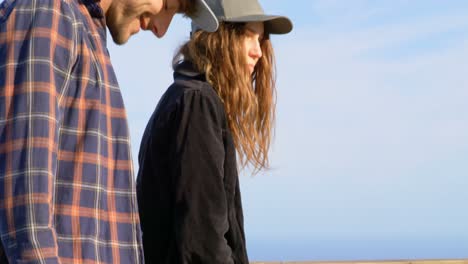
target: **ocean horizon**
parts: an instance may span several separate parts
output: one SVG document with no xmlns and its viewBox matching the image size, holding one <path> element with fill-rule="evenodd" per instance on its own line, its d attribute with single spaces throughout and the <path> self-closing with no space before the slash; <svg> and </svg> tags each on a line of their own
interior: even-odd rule
<svg viewBox="0 0 468 264">
<path fill-rule="evenodd" d="M 412 238 L 404 239 L 324 239 L 317 240 L 307 239 L 254 240 L 247 244 L 250 261 L 339 261 L 394 260 L 431 259 L 468 259 L 468 238 L 448 239 L 442 239 L 434 237 L 433 239 L 416 239 Z"/>
</svg>

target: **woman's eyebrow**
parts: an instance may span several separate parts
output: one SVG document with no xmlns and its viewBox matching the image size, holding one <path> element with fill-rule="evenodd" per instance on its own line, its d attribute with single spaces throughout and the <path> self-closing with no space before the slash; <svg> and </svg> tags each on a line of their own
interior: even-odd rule
<svg viewBox="0 0 468 264">
<path fill-rule="evenodd" d="M 246 27 L 244 28 L 249 32 L 253 34 L 258 34 L 260 39 L 263 39 L 264 37 L 264 33 L 261 33 L 261 34 L 253 29 Z"/>
</svg>

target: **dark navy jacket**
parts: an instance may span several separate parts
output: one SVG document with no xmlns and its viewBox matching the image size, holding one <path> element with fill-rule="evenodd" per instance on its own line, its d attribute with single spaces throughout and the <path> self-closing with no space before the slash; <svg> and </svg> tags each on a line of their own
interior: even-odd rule
<svg viewBox="0 0 468 264">
<path fill-rule="evenodd" d="M 204 75 L 195 71 L 190 63 L 184 62 L 176 67 L 173 83 L 164 94 L 156 108 L 147 126 L 141 143 L 139 155 L 139 169 L 137 181 L 137 190 L 146 263 L 168 264 L 191 263 L 216 264 L 232 263 L 249 264 L 246 251 L 242 209 L 236 160 L 235 148 L 222 102 L 215 91 L 206 80 Z"/>
</svg>

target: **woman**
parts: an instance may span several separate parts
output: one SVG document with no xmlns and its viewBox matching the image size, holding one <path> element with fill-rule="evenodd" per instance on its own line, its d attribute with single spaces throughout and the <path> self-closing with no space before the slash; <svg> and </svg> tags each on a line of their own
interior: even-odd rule
<svg viewBox="0 0 468 264">
<path fill-rule="evenodd" d="M 140 168 L 137 181 L 137 187 L 146 263 L 248 263 L 243 224 L 243 217 L 239 187 L 236 153 L 240 159 L 239 166 L 251 164 L 257 171 L 268 167 L 268 153 L 274 117 L 274 96 L 275 92 L 273 51 L 268 35 L 288 33 L 292 28 L 291 22 L 286 17 L 266 16 L 257 1 L 247 0 L 223 0 L 209 5 L 220 21 L 219 31 L 211 33 L 204 32 L 193 26 L 191 39 L 181 47 L 174 59 L 174 82 L 162 97 L 148 124 L 141 144 L 139 156 Z"/>
</svg>

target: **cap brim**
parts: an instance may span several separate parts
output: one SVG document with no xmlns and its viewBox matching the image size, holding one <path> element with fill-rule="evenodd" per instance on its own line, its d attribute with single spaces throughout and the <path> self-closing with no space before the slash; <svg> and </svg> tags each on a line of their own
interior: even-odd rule
<svg viewBox="0 0 468 264">
<path fill-rule="evenodd" d="M 290 19 L 284 16 L 266 15 L 261 14 L 257 15 L 252 15 L 240 17 L 226 19 L 223 21 L 230 22 L 264 22 L 265 26 L 265 32 L 272 34 L 286 34 L 292 31 L 293 25 Z"/>
<path fill-rule="evenodd" d="M 189 16 L 192 20 L 192 22 L 198 26 L 198 28 L 208 32 L 213 32 L 217 30 L 219 26 L 219 24 L 218 20 L 215 15 L 204 0 L 196 0 L 196 11 L 194 14 Z"/>
</svg>

